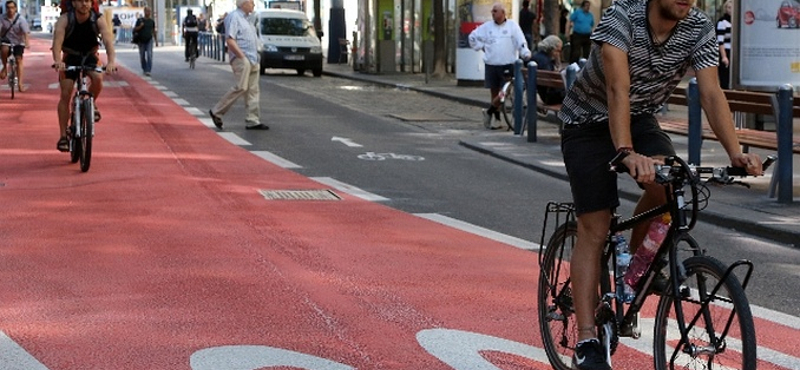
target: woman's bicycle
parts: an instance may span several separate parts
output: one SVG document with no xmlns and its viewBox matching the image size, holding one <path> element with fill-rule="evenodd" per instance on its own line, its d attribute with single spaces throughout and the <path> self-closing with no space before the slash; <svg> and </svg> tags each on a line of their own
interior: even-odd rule
<svg viewBox="0 0 800 370">
<path fill-rule="evenodd" d="M 678 157 L 668 157 L 663 166 L 658 166 L 657 182 L 663 185 L 667 194 L 667 204 L 624 219 L 614 214 L 601 261 L 600 295 L 595 314 L 596 329 L 609 365 L 621 337 L 639 338 L 638 315 L 650 293 L 659 294 L 653 335 L 654 369 L 732 369 L 755 370 L 757 361 L 755 329 L 748 301 L 744 291 L 752 274 L 753 264 L 747 260 L 740 260 L 728 267 L 708 254 L 688 233 L 696 223 L 698 212 L 706 207 L 710 194 L 705 184 L 744 184 L 735 177 L 747 175 L 743 168 L 725 167 L 698 167 L 690 165 Z M 552 202 L 547 205 L 539 254 L 540 269 L 538 299 L 539 325 L 545 350 L 553 369 L 570 370 L 572 354 L 577 344 L 577 323 L 575 318 L 569 266 L 578 232 L 573 204 Z M 618 276 L 615 255 L 617 234 L 664 213 L 669 213 L 672 218 L 670 228 L 653 261 L 635 287 L 635 296 L 628 306 L 621 293 L 624 276 Z M 554 230 L 546 244 L 544 238 L 551 218 L 555 218 Z M 655 281 L 664 279 L 663 273 L 668 273 L 667 282 L 659 293 Z M 776 158 L 770 155 L 762 166 L 765 170 Z"/>
<path fill-rule="evenodd" d="M 66 66 L 65 71 L 78 71 L 79 75 L 75 81 L 77 88 L 73 97 L 70 124 L 67 130 L 67 139 L 69 142 L 69 150 L 72 164 L 80 161 L 80 168 L 82 172 L 88 172 L 91 163 L 92 147 L 92 141 L 94 134 L 95 113 L 94 98 L 92 94 L 88 89 L 88 77 L 87 72 L 92 71 L 102 73 L 106 68 L 90 65 L 84 66 Z"/>
</svg>

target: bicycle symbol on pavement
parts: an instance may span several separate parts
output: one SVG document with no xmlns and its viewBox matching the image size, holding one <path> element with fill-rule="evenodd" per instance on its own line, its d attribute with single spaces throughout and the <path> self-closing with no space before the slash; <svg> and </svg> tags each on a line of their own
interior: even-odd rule
<svg viewBox="0 0 800 370">
<path fill-rule="evenodd" d="M 392 159 L 412 161 L 423 161 L 424 157 L 420 156 L 401 154 L 389 153 L 385 153 L 368 152 L 358 155 L 359 159 L 367 160 L 382 161 L 388 159 Z"/>
</svg>

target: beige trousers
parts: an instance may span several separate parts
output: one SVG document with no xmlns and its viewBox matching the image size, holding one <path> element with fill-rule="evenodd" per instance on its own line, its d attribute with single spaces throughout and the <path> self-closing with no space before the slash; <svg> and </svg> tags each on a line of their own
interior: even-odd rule
<svg viewBox="0 0 800 370">
<path fill-rule="evenodd" d="M 216 104 L 212 109 L 213 113 L 218 116 L 223 116 L 232 106 L 239 97 L 244 96 L 245 100 L 246 116 L 245 120 L 247 124 L 253 124 L 260 123 L 260 109 L 259 64 L 252 64 L 245 58 L 236 58 L 230 62 L 233 71 L 236 83 Z"/>
</svg>

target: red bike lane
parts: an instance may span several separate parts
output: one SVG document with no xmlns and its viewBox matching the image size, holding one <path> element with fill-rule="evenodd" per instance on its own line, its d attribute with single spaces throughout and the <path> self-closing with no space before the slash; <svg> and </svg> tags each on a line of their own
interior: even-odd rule
<svg viewBox="0 0 800 370">
<path fill-rule="evenodd" d="M 0 369 L 290 369 L 548 369 L 539 338 L 536 307 L 537 255 L 342 193 L 341 200 L 266 200 L 259 190 L 330 190 L 326 186 L 270 163 L 226 141 L 139 76 L 125 69 L 108 78 L 98 105 L 104 119 L 97 125 L 91 169 L 85 174 L 57 149 L 56 74 L 50 68 L 49 44 L 35 38 L 25 58 L 29 89 L 12 100 L 0 89 L 0 115 L 4 128 L 0 140 L 0 282 Z M 797 336 L 799 328 L 759 318 L 759 342 L 783 367 L 762 361 L 760 368 L 800 368 L 800 348 L 787 339 Z M 638 369 L 652 360 L 634 346 L 622 346 L 614 358 L 616 369 Z"/>
</svg>

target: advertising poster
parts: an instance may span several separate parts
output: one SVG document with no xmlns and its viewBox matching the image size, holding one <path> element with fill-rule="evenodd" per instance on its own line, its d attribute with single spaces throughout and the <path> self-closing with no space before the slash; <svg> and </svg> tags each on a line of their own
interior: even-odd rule
<svg viewBox="0 0 800 370">
<path fill-rule="evenodd" d="M 734 61 L 738 61 L 738 67 L 734 64 L 734 88 L 775 92 L 779 86 L 790 83 L 798 92 L 800 85 L 800 3 L 796 0 L 741 0 L 739 8 L 734 10 L 734 16 L 739 21 L 734 26 L 735 37 L 734 50 Z"/>
</svg>

